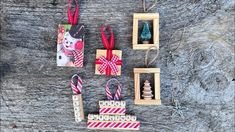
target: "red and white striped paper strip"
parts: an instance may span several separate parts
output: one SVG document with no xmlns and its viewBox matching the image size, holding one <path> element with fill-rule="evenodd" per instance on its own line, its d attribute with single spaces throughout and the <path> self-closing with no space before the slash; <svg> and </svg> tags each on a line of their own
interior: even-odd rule
<svg viewBox="0 0 235 132">
<path fill-rule="evenodd" d="M 75 75 L 73 75 L 70 82 L 71 86 L 72 89 L 74 94 L 81 94 L 82 86 L 82 79 L 80 77 L 80 75 L 79 77 L 76 73 Z M 76 82 L 73 81 L 76 80 Z"/>
<path fill-rule="evenodd" d="M 125 115 L 126 109 L 127 108 L 122 108 L 118 107 L 120 108 L 116 107 L 118 108 L 112 107 L 114 108 L 101 108 L 100 107 L 99 112 L 102 116 L 102 114 L 105 115 L 105 114 L 112 115 Z"/>
<path fill-rule="evenodd" d="M 106 85 L 106 93 L 108 100 L 120 100 L 121 96 L 120 93 L 121 95 L 121 91 L 122 87 L 118 80 L 114 78 L 113 78 L 109 80 Z M 109 84 L 111 81 L 117 81 L 118 83 L 117 90 L 114 96 L 113 98 L 111 91 L 110 93 Z"/>
<path fill-rule="evenodd" d="M 121 122 L 105 121 L 88 121 L 88 129 L 118 129 L 133 130 L 139 130 L 140 124 L 140 122 L 139 121 L 133 122 Z"/>
<path fill-rule="evenodd" d="M 72 53 L 73 53 L 74 59 L 74 65 L 77 67 L 83 67 L 83 59 L 84 57 L 83 52 L 74 50 Z"/>
</svg>

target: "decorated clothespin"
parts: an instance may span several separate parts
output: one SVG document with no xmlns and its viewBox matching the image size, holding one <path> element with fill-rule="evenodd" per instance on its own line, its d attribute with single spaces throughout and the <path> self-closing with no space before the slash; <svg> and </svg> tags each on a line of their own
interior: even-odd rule
<svg viewBox="0 0 235 132">
<path fill-rule="evenodd" d="M 89 114 L 88 117 L 88 121 L 87 126 L 88 124 L 88 129 L 113 129 L 132 130 L 139 130 L 140 124 L 140 122 L 136 120 L 136 116 L 126 115 L 125 116 L 126 110 L 126 102 L 124 101 L 120 101 L 121 99 L 121 91 L 122 87 L 118 80 L 116 79 L 110 79 L 107 83 L 105 89 L 107 97 L 107 101 L 99 101 L 99 107 L 100 107 L 99 111 L 99 115 Z M 113 81 L 114 81 L 118 83 L 116 92 L 113 97 L 111 91 L 110 93 L 109 83 Z"/>
<path fill-rule="evenodd" d="M 73 75 L 70 82 L 73 93 L 72 97 L 74 109 L 75 120 L 76 122 L 80 122 L 84 119 L 84 115 L 83 104 L 81 92 L 82 90 L 82 79 L 76 74 L 74 75 Z"/>
<path fill-rule="evenodd" d="M 68 0 L 68 7 L 67 11 L 68 17 L 68 24 L 61 24 L 59 25 L 57 43 L 57 66 L 79 67 L 83 67 L 84 53 L 84 46 L 85 32 L 85 28 L 83 24 L 78 24 L 78 21 L 79 9 L 77 0 L 73 0 L 75 1 L 75 9 L 74 14 L 72 14 L 71 9 L 71 0 Z"/>
<path fill-rule="evenodd" d="M 121 75 L 122 56 L 122 51 L 120 50 L 113 50 L 114 48 L 114 34 L 110 26 L 104 27 L 106 26 L 102 26 L 100 30 L 101 30 L 101 36 L 102 40 L 105 50 L 97 49 L 96 56 L 96 60 L 95 65 L 96 63 L 95 70 L 95 74 L 102 75 Z M 104 31 L 107 29 L 109 31 L 110 35 L 109 40 L 108 40 Z"/>
</svg>

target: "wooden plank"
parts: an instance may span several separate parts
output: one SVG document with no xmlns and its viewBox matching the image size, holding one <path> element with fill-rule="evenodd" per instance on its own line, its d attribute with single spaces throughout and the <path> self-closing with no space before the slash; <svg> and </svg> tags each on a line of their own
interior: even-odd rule
<svg viewBox="0 0 235 132">
<path fill-rule="evenodd" d="M 159 14 L 157 13 L 134 13 L 134 19 L 144 20 L 148 20 L 159 19 Z"/>
<path fill-rule="evenodd" d="M 139 44 L 138 43 L 138 19 L 133 19 L 133 29 L 132 38 L 132 42 L 133 46 Z M 135 47 L 133 47 L 133 48 L 134 48 Z"/>
<path fill-rule="evenodd" d="M 160 100 L 160 73 L 155 73 L 154 76 L 154 83 L 155 95 L 155 99 Z"/>
<path fill-rule="evenodd" d="M 160 73 L 160 68 L 134 68 L 134 73 Z"/>
<path fill-rule="evenodd" d="M 154 47 L 155 45 L 158 49 L 159 47 L 159 19 L 154 19 L 153 22 L 153 35 Z"/>
<path fill-rule="evenodd" d="M 135 44 L 134 46 L 133 44 L 133 49 L 136 50 L 148 50 L 150 48 L 154 46 L 158 48 L 156 49 L 159 49 L 159 44 Z"/>
<path fill-rule="evenodd" d="M 134 113 L 144 121 L 141 125 L 140 131 L 146 131 L 150 132 L 161 131 L 234 131 L 234 86 L 234 39 L 234 0 L 213 1 L 211 0 L 189 0 L 185 1 L 167 0 L 160 0 L 157 6 L 150 12 L 160 12 L 161 38 L 161 54 L 158 63 L 164 71 L 161 75 L 162 91 L 161 98 L 164 103 L 161 107 L 155 106 L 137 106 L 133 103 L 134 93 L 134 79 L 133 68 L 143 65 L 144 51 L 133 51 L 132 46 L 132 29 L 133 13 L 143 11 L 141 0 L 79 0 L 79 23 L 84 23 L 87 30 L 85 45 L 84 68 L 68 68 L 56 66 L 56 51 L 57 25 L 61 23 L 67 23 L 67 0 L 1 0 L 0 9 L 0 55 L 0 88 L 1 103 L 0 114 L 0 129 L 2 132 L 23 131 L 55 131 L 86 132 L 86 122 L 76 123 L 74 120 L 72 98 L 71 100 L 72 91 L 69 87 L 69 80 L 74 73 L 78 73 L 84 81 L 82 94 L 84 105 L 84 113 L 98 113 L 98 100 L 105 99 L 104 87 L 106 82 L 110 77 L 98 76 L 94 74 L 96 49 L 103 48 L 100 36 L 100 26 L 104 24 L 110 24 L 115 32 L 115 49 L 123 49 L 123 56 L 124 64 L 122 70 L 123 75 L 118 78 L 124 86 L 121 96 L 123 100 L 128 100 L 128 110 Z M 174 108 L 171 97 L 173 92 L 179 100 L 182 106 L 190 109 L 182 112 L 185 118 L 184 122 L 180 116 L 171 119 L 171 114 Z M 176 77 L 179 77 L 180 85 L 178 88 Z M 174 55 L 172 61 L 170 51 Z M 185 34 L 180 38 L 185 29 Z M 148 0 L 148 5 L 152 1 Z M 175 65 L 172 64 L 176 61 Z"/>
<path fill-rule="evenodd" d="M 157 99 L 149 100 L 139 99 L 135 99 L 134 102 L 136 105 L 161 105 L 161 100 Z"/>
<path fill-rule="evenodd" d="M 134 83 L 135 95 L 135 99 L 140 99 L 141 98 L 140 95 L 140 75 L 137 73 L 135 73 L 134 76 Z"/>
</svg>

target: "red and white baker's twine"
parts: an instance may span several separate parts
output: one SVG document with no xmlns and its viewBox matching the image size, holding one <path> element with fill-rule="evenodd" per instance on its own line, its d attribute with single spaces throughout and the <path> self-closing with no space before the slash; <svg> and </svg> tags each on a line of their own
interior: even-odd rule
<svg viewBox="0 0 235 132">
<path fill-rule="evenodd" d="M 83 65 L 83 52 L 74 50 L 73 53 L 74 59 L 74 63 L 76 67 L 82 67 Z"/>
<path fill-rule="evenodd" d="M 106 93 L 108 100 L 120 100 L 121 97 L 120 96 L 122 87 L 118 80 L 113 78 L 114 79 L 111 79 L 107 82 L 106 87 Z M 111 91 L 110 93 L 109 84 L 111 81 L 115 81 L 118 82 L 117 89 L 115 94 L 113 98 Z"/>
<path fill-rule="evenodd" d="M 81 94 L 82 86 L 82 79 L 76 74 L 74 75 L 73 75 L 70 82 L 71 86 L 72 89 L 74 94 Z M 76 82 L 73 81 L 76 80 Z"/>
<path fill-rule="evenodd" d="M 117 66 L 116 63 L 119 59 L 120 58 L 116 55 L 113 55 L 110 61 L 109 60 L 108 61 L 106 57 L 102 56 L 99 58 L 99 61 L 102 62 L 102 63 L 99 68 L 98 70 L 101 74 L 105 73 L 106 68 L 109 67 L 110 67 L 112 72 L 116 75 L 118 72 L 119 71 Z"/>
</svg>

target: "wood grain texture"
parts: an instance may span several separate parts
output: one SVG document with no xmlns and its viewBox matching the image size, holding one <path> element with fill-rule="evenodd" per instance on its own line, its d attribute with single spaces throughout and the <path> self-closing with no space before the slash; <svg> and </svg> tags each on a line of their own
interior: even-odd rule
<svg viewBox="0 0 235 132">
<path fill-rule="evenodd" d="M 122 76 L 117 77 L 124 85 L 121 98 L 127 102 L 127 114 L 136 115 L 141 123 L 140 131 L 148 132 L 153 131 L 219 131 L 234 132 L 234 104 L 235 98 L 234 93 L 235 81 L 234 70 L 234 0 L 159 0 L 157 7 L 151 12 L 158 12 L 160 16 L 160 55 L 153 67 L 161 68 L 161 94 L 162 106 L 138 106 L 133 104 L 134 96 L 133 67 L 144 67 L 144 59 L 145 51 L 136 51 L 132 49 L 132 35 L 133 13 L 140 13 L 142 9 L 141 0 L 80 0 L 80 23 L 84 23 L 87 29 L 85 52 L 85 64 L 83 69 L 56 67 L 56 49 L 57 25 L 67 21 L 66 6 L 66 0 L 1 0 L 0 27 L 0 51 L 1 55 L 0 66 L 1 94 L 0 127 L 2 132 L 16 131 L 86 131 L 86 120 L 80 123 L 74 121 L 72 98 L 72 92 L 69 86 L 70 77 L 78 71 L 84 82 L 83 98 L 85 117 L 90 113 L 98 113 L 98 101 L 106 98 L 104 86 L 109 77 L 94 75 L 96 49 L 103 48 L 100 36 L 99 27 L 103 24 L 110 24 L 115 32 L 115 49 L 123 51 L 123 57 Z M 184 120 L 179 117 L 171 118 L 171 114 L 174 108 L 172 104 L 172 96 L 180 101 L 182 106 L 187 108 L 184 112 Z M 151 58 L 156 54 L 152 50 Z"/>
</svg>

